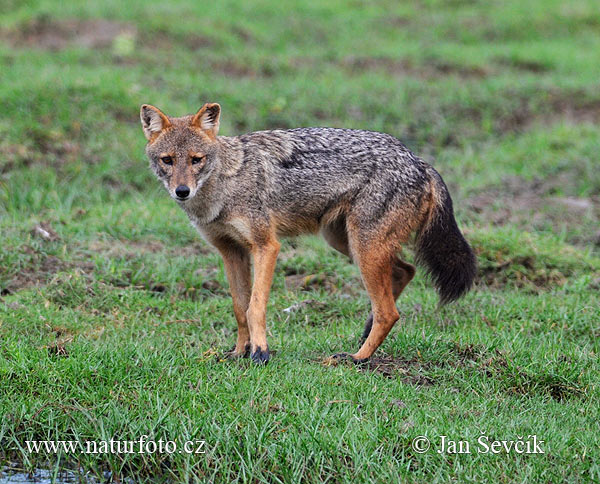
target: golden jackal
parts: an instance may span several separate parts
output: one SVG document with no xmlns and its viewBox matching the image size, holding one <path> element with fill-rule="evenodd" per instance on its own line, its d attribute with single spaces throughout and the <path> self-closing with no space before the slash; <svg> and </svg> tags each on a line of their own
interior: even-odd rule
<svg viewBox="0 0 600 484">
<path fill-rule="evenodd" d="M 444 182 L 434 168 L 413 154 L 398 139 L 386 134 L 360 130 L 321 128 L 261 131 L 232 137 L 219 136 L 220 105 L 206 104 L 194 115 L 172 118 L 150 105 L 141 106 L 141 123 L 148 142 L 146 149 L 152 169 L 203 237 L 221 253 L 228 279 L 238 326 L 237 342 L 231 356 L 250 356 L 255 363 L 267 363 L 269 356 L 266 334 L 266 307 L 280 245 L 278 237 L 320 231 L 331 246 L 357 263 L 372 304 L 372 311 L 365 326 L 362 347 L 353 355 L 337 354 L 358 362 L 367 360 L 383 341 L 399 317 L 395 301 L 415 274 L 414 266 L 399 259 L 401 246 L 409 241 L 414 232 L 417 258 L 430 274 L 443 303 L 456 299 L 471 288 L 476 271 L 475 256 L 456 224 L 451 198 Z M 251 257 L 255 265 L 251 284 Z"/>
</svg>

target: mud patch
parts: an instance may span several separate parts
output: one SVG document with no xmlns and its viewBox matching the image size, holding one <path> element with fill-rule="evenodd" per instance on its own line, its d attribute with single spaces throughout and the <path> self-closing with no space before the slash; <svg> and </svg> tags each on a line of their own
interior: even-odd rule
<svg viewBox="0 0 600 484">
<path fill-rule="evenodd" d="M 375 372 L 380 374 L 387 378 L 401 379 L 405 383 L 418 386 L 431 386 L 437 382 L 426 372 L 434 367 L 432 364 L 415 359 L 408 359 L 400 357 L 386 356 L 373 356 L 368 361 L 361 363 L 354 363 L 349 359 L 337 359 L 333 357 L 329 357 L 324 360 L 320 360 L 320 363 L 325 366 L 335 366 L 344 365 L 358 370 L 362 372 Z"/>
<path fill-rule="evenodd" d="M 51 166 L 56 168 L 60 168 L 66 164 L 71 163 L 75 161 L 82 156 L 82 148 L 80 144 L 71 140 L 67 140 L 63 134 L 57 132 L 45 134 L 29 132 L 28 135 L 31 139 L 30 144 L 18 144 L 0 143 L 0 173 L 7 173 L 15 169 L 27 167 L 37 163 Z M 95 160 L 89 159 L 90 163 Z"/>
<path fill-rule="evenodd" d="M 18 292 L 18 291 L 46 284 L 56 273 L 69 269 L 69 264 L 53 255 L 42 254 L 37 252 L 27 245 L 24 250 L 31 255 L 29 263 L 23 266 L 15 273 L 8 277 L 8 281 L 4 286 L 0 288 L 0 295 L 6 295 Z"/>
<path fill-rule="evenodd" d="M 126 23 L 103 19 L 95 19 L 83 20 L 79 19 L 57 20 L 47 16 L 39 16 L 24 24 L 19 29 L 1 32 L 0 37 L 5 40 L 14 47 L 21 48 L 36 48 L 54 51 L 61 50 L 73 46 L 89 48 L 101 48 L 110 47 L 116 38 L 123 35 L 134 37 L 137 32 L 135 26 Z"/>
<path fill-rule="evenodd" d="M 416 359 L 405 359 L 397 357 L 386 356 L 376 357 L 371 358 L 368 362 L 358 365 L 359 371 L 372 371 L 380 374 L 387 378 L 400 378 L 404 383 L 420 387 L 427 386 L 431 386 L 436 383 L 435 379 L 427 374 L 427 370 L 432 366 Z"/>
<path fill-rule="evenodd" d="M 140 43 L 143 47 L 150 48 L 154 50 L 171 50 L 179 46 L 183 46 L 190 50 L 195 51 L 212 47 L 216 44 L 212 38 L 196 33 L 182 33 L 182 34 L 170 32 L 163 29 L 147 31 L 141 32 L 139 36 Z"/>
<path fill-rule="evenodd" d="M 479 367 L 479 371 L 487 377 L 496 379 L 501 383 L 504 390 L 507 394 L 528 395 L 541 395 L 550 397 L 558 402 L 573 398 L 585 398 L 587 394 L 587 384 L 581 380 L 581 373 L 573 379 L 562 376 L 556 371 L 551 371 L 544 367 L 533 370 L 514 363 L 513 361 L 501 354 L 499 354 Z"/>
<path fill-rule="evenodd" d="M 347 361 L 342 363 L 354 366 L 361 372 L 371 371 L 376 372 L 387 378 L 401 379 L 406 384 L 423 387 L 439 384 L 438 376 L 440 371 L 446 368 L 462 369 L 471 374 L 480 375 L 497 380 L 505 393 L 511 394 L 548 396 L 557 401 L 562 401 L 572 398 L 586 398 L 588 386 L 580 370 L 569 371 L 569 375 L 561 375 L 565 369 L 541 367 L 531 368 L 517 363 L 503 351 L 476 344 L 449 343 L 449 352 L 446 357 L 438 361 L 424 361 L 415 358 L 411 359 L 391 356 L 375 356 L 365 363 L 357 365 Z M 560 363 L 565 364 L 569 363 L 564 356 Z"/>
<path fill-rule="evenodd" d="M 0 295 L 8 295 L 22 290 L 47 284 L 57 273 L 76 270 L 82 273 L 88 273 L 94 270 L 94 265 L 90 260 L 77 259 L 67 261 L 47 251 L 56 251 L 56 243 L 62 239 L 47 221 L 43 221 L 34 226 L 30 232 L 33 238 L 30 244 L 21 245 L 13 250 L 9 257 L 3 263 L 4 267 L 0 267 L 0 281 L 6 281 L 0 284 Z"/>
<path fill-rule="evenodd" d="M 537 123 L 548 124 L 567 121 L 575 123 L 596 123 L 600 121 L 600 99 L 590 99 L 586 93 L 579 91 L 570 93 L 564 92 L 548 92 L 544 98 L 537 103 L 533 101 L 531 96 L 505 94 L 508 99 L 512 98 L 512 108 L 504 112 L 498 112 L 494 122 L 495 131 L 501 134 L 506 134 L 525 131 Z M 481 112 L 472 110 L 467 111 L 476 119 L 481 119 Z"/>
<path fill-rule="evenodd" d="M 495 226 L 513 226 L 529 231 L 550 229 L 556 233 L 566 232 L 573 235 L 569 241 L 579 245 L 588 246 L 597 244 L 597 236 L 595 229 L 600 223 L 600 196 L 585 197 L 557 196 L 556 191 L 574 185 L 577 174 L 563 173 L 550 179 L 526 181 L 517 177 L 506 178 L 499 186 L 489 187 L 484 192 L 466 199 L 464 204 L 473 216 Z"/>
<path fill-rule="evenodd" d="M 209 61 L 208 68 L 229 77 L 244 78 L 269 78 L 274 77 L 276 68 L 268 64 L 262 64 L 257 66 L 232 60 L 219 60 L 210 62 Z"/>
<path fill-rule="evenodd" d="M 504 57 L 496 58 L 496 61 L 499 65 L 522 71 L 526 72 L 537 73 L 542 73 L 551 70 L 551 68 L 545 64 L 534 60 L 526 60 L 516 59 Z"/>
<path fill-rule="evenodd" d="M 531 254 L 513 254 L 508 251 L 497 250 L 493 251 L 477 248 L 475 250 L 478 258 L 479 268 L 477 282 L 489 289 L 502 289 L 506 287 L 514 287 L 536 292 L 554 289 L 565 284 L 571 273 L 541 257 Z"/>
<path fill-rule="evenodd" d="M 483 78 L 488 76 L 492 73 L 488 69 L 477 66 L 467 66 L 449 63 L 436 60 L 428 63 L 418 65 L 406 59 L 396 59 L 385 57 L 349 57 L 341 61 L 341 67 L 344 68 L 354 74 L 367 70 L 382 70 L 391 75 L 417 77 L 426 79 L 447 76 L 456 76 L 462 78 Z"/>
<path fill-rule="evenodd" d="M 91 251 L 100 253 L 110 257 L 122 257 L 129 260 L 138 258 L 142 255 L 163 253 L 167 256 L 181 256 L 192 257 L 202 255 L 210 254 L 211 250 L 205 245 L 198 242 L 183 246 L 168 245 L 156 239 L 138 240 L 115 239 L 113 240 L 92 241 L 87 247 Z"/>
<path fill-rule="evenodd" d="M 330 294 L 342 294 L 352 296 L 356 296 L 361 288 L 360 283 L 356 280 L 354 284 L 352 281 L 342 281 L 333 274 L 325 273 L 317 273 L 311 274 L 299 273 L 295 273 L 294 269 L 286 269 L 285 283 L 286 289 L 290 291 L 316 291 L 323 290 Z"/>
</svg>

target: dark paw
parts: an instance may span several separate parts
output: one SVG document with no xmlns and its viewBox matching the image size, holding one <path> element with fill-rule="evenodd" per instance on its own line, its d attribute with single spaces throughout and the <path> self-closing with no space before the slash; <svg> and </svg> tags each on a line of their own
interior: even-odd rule
<svg viewBox="0 0 600 484">
<path fill-rule="evenodd" d="M 224 352 L 223 357 L 223 359 L 231 359 L 248 358 L 250 355 L 250 344 L 248 343 L 245 347 L 245 348 L 244 352 L 235 352 L 236 346 L 234 346 L 228 351 Z"/>
<path fill-rule="evenodd" d="M 268 346 L 264 351 L 259 345 L 251 355 L 251 358 L 253 362 L 257 364 L 264 365 L 268 363 L 270 355 L 269 353 Z"/>
<path fill-rule="evenodd" d="M 336 365 L 343 362 L 350 362 L 354 364 L 359 365 L 368 362 L 368 358 L 362 359 L 358 359 L 354 358 L 351 354 L 345 353 L 337 353 L 326 359 L 325 363 L 329 365 Z"/>
</svg>

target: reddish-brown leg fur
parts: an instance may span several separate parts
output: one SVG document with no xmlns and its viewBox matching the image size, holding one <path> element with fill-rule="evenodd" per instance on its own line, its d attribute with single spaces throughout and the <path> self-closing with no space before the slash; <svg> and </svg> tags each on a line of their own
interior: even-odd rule
<svg viewBox="0 0 600 484">
<path fill-rule="evenodd" d="M 394 300 L 397 300 L 400 295 L 409 282 L 411 281 L 415 274 L 416 270 L 414 266 L 401 260 L 400 258 L 396 257 L 393 263 L 392 280 L 393 289 L 392 287 Z M 371 312 L 368 317 L 366 322 L 361 340 L 362 344 L 367 338 L 371 330 L 373 322 L 373 312 Z"/>
<path fill-rule="evenodd" d="M 230 355 L 235 357 L 244 356 L 248 356 L 250 349 L 250 335 L 246 313 L 249 306 L 251 294 L 251 277 L 250 256 L 248 250 L 229 240 L 225 241 L 215 241 L 214 244 L 219 251 L 223 259 L 226 274 L 230 287 L 230 292 L 232 296 L 234 313 L 238 324 L 238 333 L 236 346 Z"/>
<path fill-rule="evenodd" d="M 374 319 L 371 330 L 366 340 L 358 352 L 352 355 L 353 360 L 359 361 L 368 359 L 383 341 L 399 317 L 395 304 L 395 300 L 393 292 L 393 261 L 394 255 L 387 253 L 379 248 L 367 250 L 363 247 L 353 251 L 362 275 L 363 281 L 371 300 Z"/>
<path fill-rule="evenodd" d="M 252 252 L 254 264 L 254 279 L 249 306 L 246 314 L 249 328 L 252 360 L 258 363 L 266 363 L 269 358 L 269 354 L 266 337 L 266 307 L 270 291 L 278 253 L 280 248 L 280 244 L 275 238 L 271 238 L 266 243 L 253 247 Z"/>
<path fill-rule="evenodd" d="M 396 250 L 378 246 L 362 252 L 357 248 L 354 259 L 357 259 L 367 289 L 374 305 L 373 297 L 382 297 L 389 299 L 386 292 L 379 291 L 375 286 L 370 291 L 364 273 L 370 274 L 378 271 L 383 275 L 377 283 L 377 277 L 368 276 L 370 280 L 374 280 L 371 286 L 384 285 L 391 285 L 391 293 L 395 309 L 395 302 L 406 286 L 414 277 L 416 270 L 414 266 L 403 261 L 395 255 Z M 339 219 L 322 228 L 322 233 L 327 242 L 336 250 L 352 258 L 344 219 Z M 370 335 L 373 324 L 374 317 L 372 311 L 367 319 L 361 340 L 363 347 L 357 354 L 365 355 L 368 351 L 364 344 Z M 393 252 L 393 255 L 384 255 L 379 263 L 381 267 L 375 267 L 371 264 L 367 264 L 368 261 L 376 261 L 380 259 L 380 253 L 383 249 L 384 254 Z M 394 323 L 390 327 L 374 349 L 369 354 L 369 357 L 385 337 Z M 363 264 L 360 263 L 362 253 Z M 368 356 L 362 356 L 362 358 L 368 358 Z"/>
</svg>

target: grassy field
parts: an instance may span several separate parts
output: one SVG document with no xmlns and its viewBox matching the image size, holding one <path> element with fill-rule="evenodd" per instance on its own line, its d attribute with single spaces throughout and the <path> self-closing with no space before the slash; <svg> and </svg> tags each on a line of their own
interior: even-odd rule
<svg viewBox="0 0 600 484">
<path fill-rule="evenodd" d="M 164 482 L 599 482 L 600 190 L 600 13 L 596 0 L 539 0 L 303 1 L 209 2 L 0 0 L 0 470 L 68 469 L 101 479 Z M 338 351 L 355 351 L 369 305 L 357 270 L 315 236 L 283 242 L 267 316 L 272 361 L 264 368 L 219 357 L 235 342 L 236 325 L 220 258 L 203 243 L 148 169 L 139 117 L 139 104 L 152 103 L 173 116 L 193 112 L 208 101 L 222 104 L 221 134 L 230 135 L 261 129 L 306 126 L 352 127 L 390 132 L 435 165 L 451 188 L 460 225 L 479 256 L 478 287 L 457 304 L 437 310 L 435 292 L 420 272 L 398 301 L 401 319 L 369 365 L 326 367 L 321 360 Z M 142 435 L 171 441 L 204 440 L 206 453 L 82 454 L 28 452 L 26 440 L 138 440 Z M 474 444 L 482 434 L 491 440 L 542 439 L 544 454 L 478 453 Z M 437 453 L 443 437 L 470 441 L 472 454 Z M 428 436 L 432 449 L 419 454 L 411 444 L 418 435 Z"/>
</svg>

